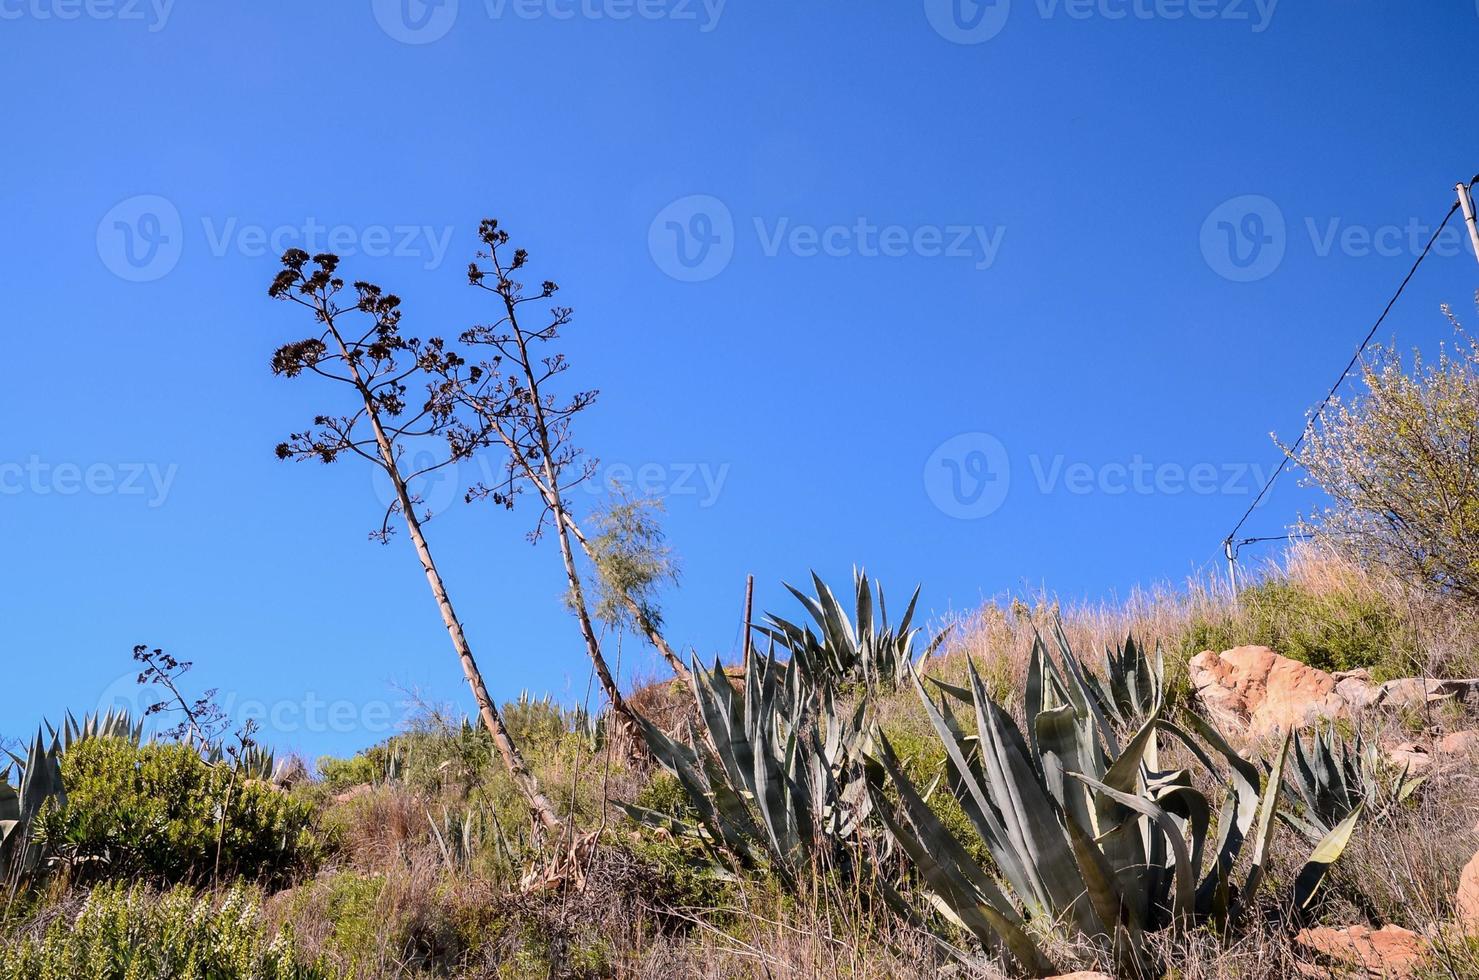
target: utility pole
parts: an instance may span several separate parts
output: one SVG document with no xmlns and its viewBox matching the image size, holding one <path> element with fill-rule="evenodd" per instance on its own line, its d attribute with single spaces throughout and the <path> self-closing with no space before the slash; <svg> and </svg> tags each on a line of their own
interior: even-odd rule
<svg viewBox="0 0 1479 980">
<path fill-rule="evenodd" d="M 744 617 L 743 664 L 747 673 L 750 663 L 752 643 L 751 638 L 754 576 L 750 574 L 747 578 Z"/>
<path fill-rule="evenodd" d="M 1462 210 L 1475 253 L 1476 260 L 1479 260 L 1479 221 L 1476 221 L 1476 212 L 1471 190 L 1474 184 L 1479 182 L 1479 174 L 1474 179 L 1467 183 L 1459 183 L 1456 187 L 1459 204 Z"/>
<path fill-rule="evenodd" d="M 1239 602 L 1236 575 L 1236 559 L 1237 551 L 1231 536 L 1224 541 L 1224 551 L 1228 564 L 1228 577 L 1232 602 L 1235 610 L 1239 609 Z"/>
</svg>

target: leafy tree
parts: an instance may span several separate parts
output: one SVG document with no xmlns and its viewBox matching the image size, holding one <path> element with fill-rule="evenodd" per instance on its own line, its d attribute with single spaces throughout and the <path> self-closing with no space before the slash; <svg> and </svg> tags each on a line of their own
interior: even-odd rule
<svg viewBox="0 0 1479 980">
<path fill-rule="evenodd" d="M 1394 348 L 1380 347 L 1362 365 L 1365 393 L 1351 400 L 1333 399 L 1301 442 L 1286 450 L 1333 502 L 1317 518 L 1317 525 L 1338 548 L 1363 565 L 1385 567 L 1407 582 L 1472 602 L 1479 601 L 1479 344 L 1454 321 L 1459 338 L 1455 346 L 1442 350 L 1436 363 L 1426 363 L 1416 354 L 1409 372 Z"/>
</svg>

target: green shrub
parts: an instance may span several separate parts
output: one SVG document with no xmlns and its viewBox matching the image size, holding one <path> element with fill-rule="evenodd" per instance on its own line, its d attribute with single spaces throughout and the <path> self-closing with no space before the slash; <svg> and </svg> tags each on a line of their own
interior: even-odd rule
<svg viewBox="0 0 1479 980">
<path fill-rule="evenodd" d="M 79 879 L 140 876 L 163 883 L 198 882 L 212 878 L 218 864 L 222 876 L 241 876 L 271 884 L 312 869 L 321 855 L 322 843 L 315 831 L 313 805 L 261 782 L 234 775 L 227 764 L 207 764 L 193 749 L 177 744 L 154 743 L 138 746 L 114 737 L 79 742 L 61 758 L 67 796 L 65 806 L 49 806 L 39 819 L 38 834 L 50 859 L 70 867 Z"/>
<path fill-rule="evenodd" d="M 1354 590 L 1309 588 L 1287 578 L 1274 578 L 1246 588 L 1239 595 L 1240 611 L 1213 618 L 1195 619 L 1181 641 L 1182 653 L 1188 658 L 1204 650 L 1223 651 L 1239 645 L 1254 644 L 1270 647 L 1280 654 L 1330 672 L 1368 667 L 1378 681 L 1408 674 L 1412 652 L 1400 612 L 1377 595 Z"/>
<path fill-rule="evenodd" d="M 0 976 L 33 980 L 331 980 L 325 969 L 301 961 L 288 930 L 268 938 L 252 893 L 240 888 L 233 889 L 219 906 L 183 887 L 161 894 L 141 886 L 103 885 L 91 892 L 77 915 L 57 918 L 41 936 L 25 938 L 0 946 Z"/>
<path fill-rule="evenodd" d="M 725 875 L 718 870 L 702 842 L 688 838 L 641 833 L 622 837 L 619 844 L 652 873 L 656 890 L 646 898 L 657 908 L 718 908 L 724 906 L 730 883 Z M 695 820 L 697 815 L 677 778 L 664 771 L 657 771 L 634 800 L 635 805 L 682 820 Z"/>
<path fill-rule="evenodd" d="M 380 783 L 386 778 L 385 753 L 384 748 L 378 746 L 345 759 L 325 755 L 317 760 L 316 769 L 323 784 L 330 790 L 340 791 L 359 785 Z"/>
</svg>

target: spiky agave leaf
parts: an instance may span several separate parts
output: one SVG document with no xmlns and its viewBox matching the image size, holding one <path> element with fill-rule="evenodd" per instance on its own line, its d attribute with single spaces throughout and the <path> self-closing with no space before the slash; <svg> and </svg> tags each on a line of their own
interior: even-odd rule
<svg viewBox="0 0 1479 980">
<path fill-rule="evenodd" d="M 1423 782 L 1423 777 L 1410 777 L 1408 767 L 1396 768 L 1384 759 L 1376 742 L 1359 732 L 1349 742 L 1330 726 L 1316 730 L 1307 738 L 1296 738 L 1293 743 L 1292 762 L 1286 772 L 1286 790 L 1298 805 L 1297 809 L 1280 809 L 1278 817 L 1313 843 L 1320 842 L 1351 814 L 1359 809 L 1371 817 L 1380 817 L 1410 796 Z"/>
<path fill-rule="evenodd" d="M 773 614 L 757 630 L 789 651 L 794 662 L 802 666 L 817 683 L 860 681 L 871 687 L 889 689 L 906 682 L 906 669 L 916 661 L 928 659 L 944 640 L 948 631 L 942 631 L 932 638 L 922 653 L 916 654 L 913 643 L 921 631 L 912 624 L 920 592 L 916 587 L 897 627 L 890 625 L 883 587 L 861 570 L 854 570 L 852 606 L 846 607 L 814 571 L 811 575 L 816 596 L 810 596 L 789 584 L 785 586 L 806 610 L 813 624 L 799 625 Z"/>
<path fill-rule="evenodd" d="M 61 748 L 56 736 L 46 740 L 39 728 L 20 767 L 18 786 L 12 787 L 6 782 L 0 792 L 0 878 L 12 889 L 35 869 L 41 858 L 41 848 L 33 835 L 34 821 L 47 804 L 65 805 L 66 797 L 60 765 Z"/>
<path fill-rule="evenodd" d="M 934 904 L 946 919 L 978 936 L 988 950 L 1021 946 L 1013 931 L 1051 930 L 1066 941 L 1087 941 L 1108 953 L 1124 975 L 1154 976 L 1160 967 L 1144 935 L 1158 929 L 1184 930 L 1203 922 L 1225 927 L 1254 902 L 1266 872 L 1286 745 L 1267 780 L 1206 721 L 1188 712 L 1185 727 L 1166 720 L 1160 697 L 1120 750 L 1093 695 L 1094 683 L 1068 651 L 1060 669 L 1037 642 L 1027 684 L 1031 745 L 1005 710 L 988 697 L 974 664 L 968 662 L 968 688 L 937 684 L 945 696 L 937 702 L 915 672 L 913 687 L 947 755 L 944 785 L 959 802 L 1002 876 L 1001 887 L 969 858 L 970 851 L 928 815 L 928 805 L 893 759 L 885 738 L 875 737 L 868 770 L 875 806 L 888 832 L 914 864 Z M 1212 806 L 1187 770 L 1159 771 L 1156 741 L 1161 730 L 1179 737 L 1207 771 L 1226 780 L 1228 794 L 1212 841 Z M 1320 846 L 1302 871 L 1294 900 L 1304 908 L 1348 837 L 1354 822 Z M 967 737 L 948 706 L 954 700 L 973 708 L 978 737 Z M 1241 888 L 1233 882 L 1233 871 L 1245 843 L 1252 840 L 1252 870 Z"/>
<path fill-rule="evenodd" d="M 766 656 L 753 656 L 746 667 L 742 690 L 737 692 L 721 663 L 706 669 L 695 659 L 690 678 L 701 721 L 701 738 L 692 745 L 681 743 L 642 718 L 638 720 L 652 756 L 676 777 L 697 818 L 696 824 L 629 806 L 626 812 L 644 825 L 709 841 L 718 859 L 750 867 L 768 866 L 789 885 L 817 861 L 832 865 L 846 864 L 870 803 L 863 786 L 860 762 L 866 704 L 850 715 L 838 713 L 830 686 L 815 684 L 807 670 L 778 661 L 773 647 Z"/>
</svg>

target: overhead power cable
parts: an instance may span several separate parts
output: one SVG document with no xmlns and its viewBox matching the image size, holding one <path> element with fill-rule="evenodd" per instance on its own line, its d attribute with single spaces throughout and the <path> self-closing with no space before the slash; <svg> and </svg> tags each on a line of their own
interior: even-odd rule
<svg viewBox="0 0 1479 980">
<path fill-rule="evenodd" d="M 1244 545 L 1270 540 L 1281 540 L 1288 535 L 1235 540 L 1237 535 L 1303 444 L 1321 414 L 1330 403 L 1365 351 L 1453 216 L 1459 210 L 1460 204 L 1456 202 L 1450 208 L 1403 280 L 1324 397 L 1311 415 L 1305 427 L 1294 444 L 1283 456 L 1250 505 L 1224 540 L 1224 549 L 1230 562 L 1235 560 L 1238 550 Z M 1479 176 L 1469 186 L 1479 183 Z"/>
</svg>

